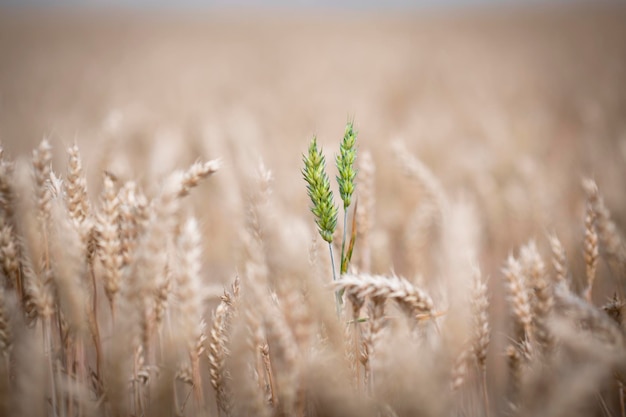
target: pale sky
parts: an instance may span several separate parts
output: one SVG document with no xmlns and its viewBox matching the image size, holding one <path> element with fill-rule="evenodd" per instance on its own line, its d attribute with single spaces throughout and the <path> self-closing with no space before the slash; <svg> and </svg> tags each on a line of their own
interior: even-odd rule
<svg viewBox="0 0 626 417">
<path fill-rule="evenodd" d="M 331 9 L 381 10 L 406 9 L 459 6 L 529 4 L 543 4 L 558 3 L 562 4 L 592 2 L 626 3 L 626 0 L 512 0 L 0 0 L 0 5 L 20 6 L 75 7 L 128 7 L 134 9 L 183 9 L 190 8 L 194 9 L 217 8 L 244 8 L 251 7 L 257 9 L 304 9 L 318 8 Z"/>
</svg>

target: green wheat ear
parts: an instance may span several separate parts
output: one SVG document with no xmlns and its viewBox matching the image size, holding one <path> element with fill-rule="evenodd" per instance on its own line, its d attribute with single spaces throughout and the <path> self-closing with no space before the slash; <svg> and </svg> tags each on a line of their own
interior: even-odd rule
<svg viewBox="0 0 626 417">
<path fill-rule="evenodd" d="M 314 136 L 308 150 L 308 154 L 303 156 L 304 167 L 302 171 L 303 176 L 308 185 L 307 188 L 308 194 L 313 204 L 311 210 L 315 216 L 320 235 L 326 242 L 331 243 L 333 239 L 333 235 L 337 225 L 337 218 L 338 210 L 333 201 L 333 194 L 330 188 L 330 182 L 325 170 L 325 159 L 320 150 L 318 150 L 316 138 Z"/>
<path fill-rule="evenodd" d="M 351 202 L 351 198 L 355 188 L 355 183 L 354 181 L 356 174 L 354 167 L 356 156 L 356 146 L 357 132 L 354 131 L 353 122 L 348 122 L 346 126 L 344 136 L 340 146 L 340 153 L 336 158 L 336 163 L 339 175 L 336 177 L 338 182 L 340 195 L 344 205 L 344 210 L 350 206 Z"/>
</svg>

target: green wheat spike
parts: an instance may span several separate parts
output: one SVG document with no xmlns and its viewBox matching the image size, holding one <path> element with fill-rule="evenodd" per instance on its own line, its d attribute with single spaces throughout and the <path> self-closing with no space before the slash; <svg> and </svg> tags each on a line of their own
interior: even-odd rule
<svg viewBox="0 0 626 417">
<path fill-rule="evenodd" d="M 355 189 L 355 184 L 354 180 L 356 176 L 356 170 L 354 169 L 354 165 L 356 158 L 356 146 L 357 133 L 353 127 L 353 122 L 348 122 L 346 126 L 344 136 L 340 146 L 340 153 L 336 158 L 336 163 L 339 175 L 336 177 L 338 182 L 340 195 L 344 205 L 344 210 L 350 206 L 352 195 Z"/>
<path fill-rule="evenodd" d="M 308 194 L 313 204 L 311 210 L 315 216 L 319 232 L 323 239 L 329 243 L 333 241 L 333 235 L 337 225 L 337 218 L 338 210 L 333 201 L 333 194 L 330 188 L 330 182 L 325 170 L 325 158 L 317 146 L 317 140 L 314 136 L 308 150 L 308 154 L 303 156 L 304 167 L 302 171 L 303 176 L 308 185 L 307 188 Z"/>
</svg>

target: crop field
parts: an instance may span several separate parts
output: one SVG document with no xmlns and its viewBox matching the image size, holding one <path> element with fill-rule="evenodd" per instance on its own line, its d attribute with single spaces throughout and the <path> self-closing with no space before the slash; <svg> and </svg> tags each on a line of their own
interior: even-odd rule
<svg viewBox="0 0 626 417">
<path fill-rule="evenodd" d="M 626 416 L 626 326 L 623 322 L 626 277 L 626 7 L 618 6 L 476 9 L 402 13 L 331 12 L 165 12 L 0 9 L 0 415 L 65 417 L 214 416 L 433 416 Z"/>
</svg>

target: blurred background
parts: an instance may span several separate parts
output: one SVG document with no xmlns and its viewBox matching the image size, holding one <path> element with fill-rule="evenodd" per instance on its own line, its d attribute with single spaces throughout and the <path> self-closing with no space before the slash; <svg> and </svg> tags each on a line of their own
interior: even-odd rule
<svg viewBox="0 0 626 417">
<path fill-rule="evenodd" d="M 419 187 L 404 177 L 389 144 L 399 139 L 434 172 L 451 200 L 461 199 L 474 208 L 481 264 L 487 275 L 498 276 L 504 257 L 532 237 L 546 250 L 545 232 L 555 231 L 564 242 L 576 269 L 582 265 L 584 197 L 580 182 L 585 175 L 596 179 L 619 226 L 626 222 L 626 116 L 626 4 L 622 2 L 580 2 L 459 0 L 437 1 L 215 1 L 151 2 L 146 0 L 84 1 L 7 0 L 0 10 L 0 140 L 8 156 L 26 158 L 44 136 L 50 138 L 55 148 L 55 169 L 65 172 L 65 147 L 77 141 L 83 155 L 93 199 L 97 198 L 105 168 L 122 180 L 136 178 L 149 195 L 167 173 L 199 159 L 222 157 L 224 169 L 193 195 L 193 205 L 203 227 L 212 279 L 223 282 L 231 280 L 237 263 L 238 234 L 260 159 L 274 174 L 274 203 L 293 242 L 306 242 L 314 233 L 304 183 L 300 175 L 301 157 L 314 133 L 332 162 L 347 120 L 353 119 L 359 132 L 360 152 L 371 151 L 376 168 L 376 218 L 372 239 L 374 272 L 394 271 L 409 276 L 416 274 L 415 252 L 429 249 L 412 238 L 421 198 Z"/>
</svg>

